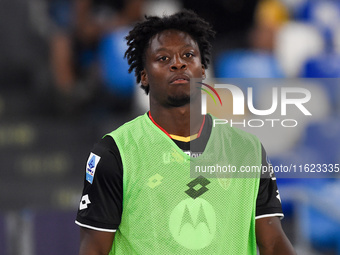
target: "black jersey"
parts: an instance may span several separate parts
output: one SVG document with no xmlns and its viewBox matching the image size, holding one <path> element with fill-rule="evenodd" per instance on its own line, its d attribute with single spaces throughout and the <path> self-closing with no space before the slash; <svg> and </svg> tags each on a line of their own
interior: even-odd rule
<svg viewBox="0 0 340 255">
<path fill-rule="evenodd" d="M 87 164 L 92 164 L 93 179 L 85 177 L 83 193 L 78 212 L 76 222 L 78 225 L 98 230 L 114 232 L 120 224 L 122 212 L 123 188 L 123 167 L 121 157 L 119 151 L 115 142 L 111 136 L 106 136 L 94 146 L 91 153 Z M 256 219 L 266 217 L 276 216 L 283 217 L 282 207 L 274 173 L 261 173 L 261 177 L 256 205 Z M 198 138 L 190 142 L 186 142 L 175 140 L 174 141 L 184 152 L 194 157 L 199 156 L 204 150 L 209 139 L 212 127 L 212 119 L 208 114 L 201 133 Z M 262 145 L 262 165 L 268 167 L 268 165 L 266 153 Z"/>
</svg>

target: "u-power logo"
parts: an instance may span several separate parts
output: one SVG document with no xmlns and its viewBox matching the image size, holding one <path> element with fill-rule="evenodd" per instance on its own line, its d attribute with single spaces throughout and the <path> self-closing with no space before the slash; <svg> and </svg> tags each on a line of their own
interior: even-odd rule
<svg viewBox="0 0 340 255">
<path fill-rule="evenodd" d="M 237 86 L 229 84 L 217 84 L 213 87 L 205 83 L 198 82 L 198 83 L 207 87 L 217 96 L 217 97 L 222 107 L 222 101 L 219 94 L 217 93 L 216 89 L 226 89 L 231 93 L 233 101 L 232 108 L 233 106 L 233 115 L 245 115 L 245 105 L 251 113 L 258 116 L 268 116 L 274 113 L 277 109 L 279 105 L 281 110 L 280 115 L 283 116 L 287 116 L 287 105 L 293 105 L 306 116 L 310 116 L 312 115 L 304 105 L 305 104 L 310 101 L 311 97 L 310 91 L 304 88 L 292 87 L 273 87 L 271 95 L 272 95 L 271 101 L 272 103 L 269 109 L 257 109 L 254 107 L 253 92 L 253 88 L 249 87 L 247 89 L 247 95 L 246 99 L 242 90 Z M 298 125 L 298 121 L 294 119 L 260 118 L 262 119 L 245 119 L 236 121 L 224 119 L 214 119 L 213 124 L 214 127 L 221 124 L 240 125 L 244 127 L 262 127 L 268 123 L 273 127 L 279 123 L 284 127 L 294 127 Z M 207 93 L 201 95 L 201 114 L 203 115 L 207 114 L 207 95 L 208 94 L 213 100 L 217 104 L 212 93 L 201 87 L 197 87 L 199 88 Z M 293 95 L 295 98 L 289 97 Z M 298 94 L 300 98 L 296 98 Z M 280 96 L 280 102 L 279 99 L 279 94 Z"/>
</svg>

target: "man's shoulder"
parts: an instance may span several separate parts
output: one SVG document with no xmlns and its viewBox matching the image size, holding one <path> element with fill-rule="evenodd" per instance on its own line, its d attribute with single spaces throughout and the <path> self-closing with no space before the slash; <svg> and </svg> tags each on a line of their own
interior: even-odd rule
<svg viewBox="0 0 340 255">
<path fill-rule="evenodd" d="M 101 139 L 93 146 L 92 151 L 95 153 L 103 153 L 112 152 L 116 152 L 118 151 L 116 143 L 112 136 L 105 136 Z"/>
<path fill-rule="evenodd" d="M 145 115 L 141 115 L 127 122 L 126 122 L 117 128 L 110 132 L 106 134 L 94 145 L 93 150 L 97 151 L 106 152 L 111 152 L 119 154 L 119 152 L 117 144 L 117 137 L 119 137 L 119 133 L 120 131 L 128 128 L 136 121 L 144 116 Z"/>
<path fill-rule="evenodd" d="M 129 130 L 134 129 L 136 124 L 146 119 L 144 118 L 148 116 L 145 114 L 142 115 L 138 116 L 131 120 L 126 122 L 120 126 L 116 129 L 105 135 L 104 137 L 106 136 L 110 136 L 114 138 L 118 135 L 123 132 L 125 132 Z"/>
</svg>

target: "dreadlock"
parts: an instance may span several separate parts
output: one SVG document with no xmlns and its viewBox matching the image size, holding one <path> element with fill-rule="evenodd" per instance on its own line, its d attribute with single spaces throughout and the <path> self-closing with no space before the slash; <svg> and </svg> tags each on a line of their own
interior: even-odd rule
<svg viewBox="0 0 340 255">
<path fill-rule="evenodd" d="M 124 55 L 126 57 L 130 66 L 128 70 L 130 74 L 134 69 L 137 83 L 140 83 L 141 79 L 141 72 L 144 68 L 145 62 L 145 55 L 147 47 L 149 46 L 150 40 L 153 36 L 167 29 L 176 29 L 188 33 L 198 44 L 201 56 L 201 61 L 205 69 L 207 69 L 209 62 L 209 58 L 211 49 L 211 45 L 208 39 L 214 37 L 215 33 L 212 29 L 211 25 L 192 11 L 185 10 L 169 16 L 165 16 L 161 18 L 156 16 L 145 16 L 146 20 L 137 24 L 129 33 L 126 37 L 128 48 Z M 147 95 L 149 91 L 149 87 L 140 86 L 145 90 Z"/>
</svg>

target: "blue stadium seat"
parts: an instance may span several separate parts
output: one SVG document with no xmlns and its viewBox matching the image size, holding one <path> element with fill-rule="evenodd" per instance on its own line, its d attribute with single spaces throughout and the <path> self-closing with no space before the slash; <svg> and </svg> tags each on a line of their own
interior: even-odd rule
<svg viewBox="0 0 340 255">
<path fill-rule="evenodd" d="M 316 57 L 310 59 L 306 61 L 302 70 L 301 76 L 305 78 L 323 78 L 319 80 L 322 85 L 324 89 L 325 88 L 330 99 L 334 107 L 338 104 L 338 100 L 340 96 L 340 87 L 338 81 L 334 79 L 324 79 L 327 78 L 340 78 L 340 55 L 335 53 L 325 53 Z"/>
<path fill-rule="evenodd" d="M 340 202 L 339 198 L 340 196 L 339 181 L 335 178 L 340 176 L 340 172 L 334 173 L 322 173 L 323 177 L 329 177 L 318 179 L 306 179 L 305 185 L 301 185 L 304 195 L 304 199 L 296 203 L 298 215 L 297 221 L 301 231 L 301 235 L 312 247 L 324 252 L 335 252 L 336 248 L 340 251 L 339 243 L 340 245 Z M 299 149 L 314 151 L 315 158 L 305 158 L 305 163 L 326 164 L 340 164 L 340 120 L 335 117 L 331 117 L 321 122 L 311 123 L 306 129 L 305 136 Z"/>
<path fill-rule="evenodd" d="M 291 77 L 297 77 L 300 75 L 302 67 L 306 60 L 323 52 L 325 48 L 325 40 L 321 31 L 314 26 L 308 23 L 304 22 L 290 21 L 283 25 L 278 31 L 275 40 L 275 47 L 274 52 L 277 59 L 280 65 L 286 76 Z"/>
<path fill-rule="evenodd" d="M 306 22 L 308 22 L 316 26 L 322 30 L 331 30 L 335 28 L 340 24 L 340 2 L 337 0 L 308 0 L 310 1 L 305 1 L 304 6 L 301 8 L 300 13 L 296 18 Z"/>
<path fill-rule="evenodd" d="M 340 164 L 340 119 L 335 117 L 331 117 L 320 122 L 311 123 L 307 126 L 304 137 L 296 147 L 282 155 L 270 158 L 273 166 L 289 166 L 292 164 L 298 166 L 307 164 L 310 170 L 312 168 L 311 164 Z M 286 178 L 289 174 L 278 172 L 276 173 L 277 181 L 280 191 L 281 189 L 282 204 L 284 212 L 289 214 L 293 213 L 296 196 L 288 190 L 297 189 L 318 189 L 332 181 L 334 177 L 340 177 L 340 172 L 336 173 L 334 168 L 334 172 L 320 173 L 308 173 L 304 172 L 291 175 L 293 178 Z"/>
<path fill-rule="evenodd" d="M 306 197 L 309 198 L 300 201 L 297 212 L 298 212 L 297 222 L 299 226 L 301 237 L 313 247 L 323 252 L 333 252 L 332 255 L 337 250 L 339 255 L 340 249 L 340 207 L 339 198 L 340 192 L 339 185 L 339 181 L 335 181 L 326 185 L 314 187 L 314 189 L 309 188 L 305 190 Z"/>
<path fill-rule="evenodd" d="M 127 48 L 126 42 L 124 38 L 128 33 L 130 27 L 125 27 L 127 28 L 122 28 L 108 34 L 102 39 L 99 45 L 99 49 L 98 54 L 104 85 L 108 91 L 113 93 L 121 97 L 125 98 L 129 98 L 134 94 L 135 88 L 135 80 L 134 73 L 128 73 L 129 66 L 126 59 L 124 59 L 124 54 Z"/>
<path fill-rule="evenodd" d="M 333 52 L 328 52 L 330 53 L 325 53 L 316 57 L 311 58 L 306 61 L 302 69 L 301 77 L 308 78 L 320 78 L 320 83 L 326 91 L 331 103 L 332 108 L 335 110 L 339 106 L 340 88 L 339 83 L 334 79 L 325 79 L 328 78 L 340 78 L 340 55 Z"/>
<path fill-rule="evenodd" d="M 334 52 L 329 52 L 331 53 L 325 53 L 315 57 L 308 59 L 305 63 L 302 72 L 302 77 L 309 78 L 339 78 L 340 76 L 340 55 L 339 55 Z"/>
<path fill-rule="evenodd" d="M 214 66 L 215 70 L 215 74 L 217 78 L 282 78 L 284 77 L 283 73 L 280 68 L 277 61 L 273 55 L 269 53 L 260 51 L 240 50 L 236 50 L 234 51 L 226 52 L 221 54 L 216 60 Z"/>
<path fill-rule="evenodd" d="M 277 178 L 277 183 L 282 201 L 282 208 L 285 216 L 291 216 L 294 214 L 297 201 L 296 201 L 302 191 L 306 188 L 313 188 L 322 186 L 328 183 L 332 179 L 326 178 L 319 179 L 307 173 L 300 172 L 300 165 L 315 163 L 321 161 L 321 157 L 316 150 L 303 146 L 298 146 L 283 155 L 272 157 L 271 162 L 273 166 L 296 166 L 296 173 L 290 174 L 285 173 L 281 172 L 276 172 L 275 174 Z M 290 169 L 294 169 L 293 167 Z"/>
<path fill-rule="evenodd" d="M 320 122 L 312 123 L 307 127 L 305 137 L 303 143 L 307 148 L 313 149 L 317 151 L 318 155 L 322 157 L 322 161 L 319 163 L 340 163 L 340 119 L 337 117 L 331 117 L 327 119 Z"/>
</svg>

